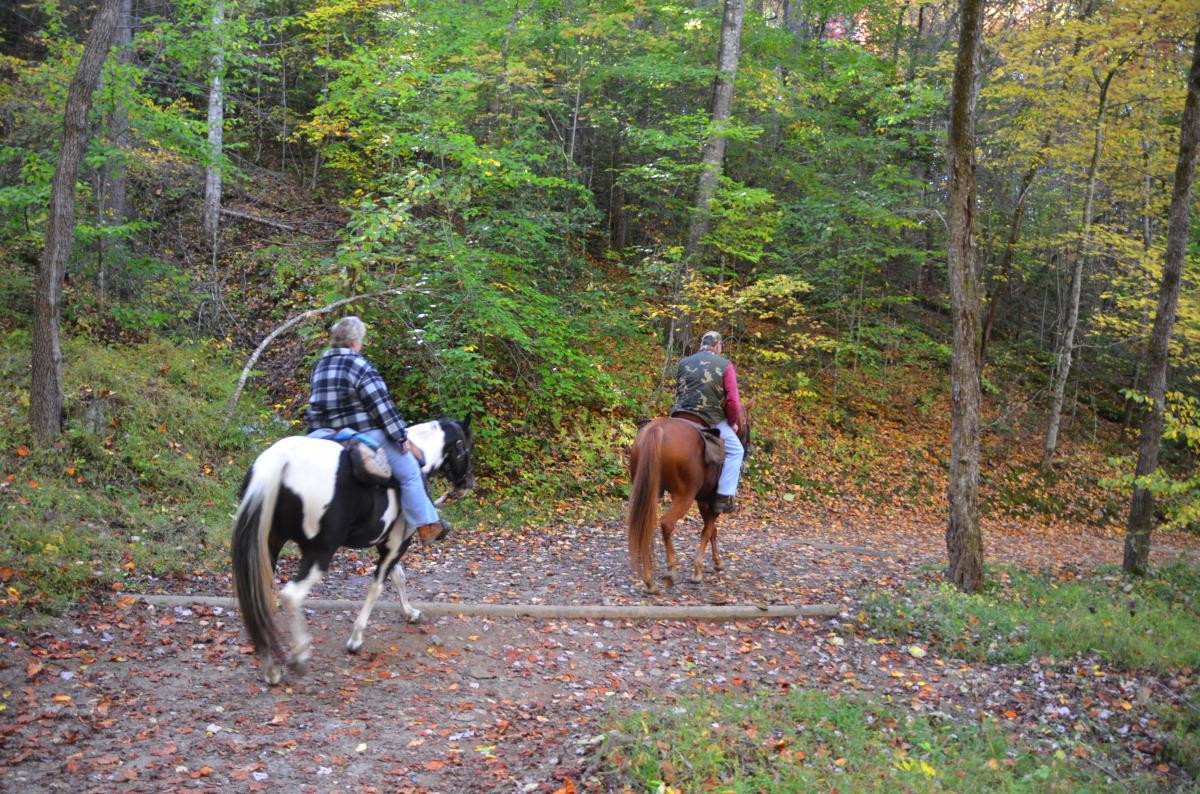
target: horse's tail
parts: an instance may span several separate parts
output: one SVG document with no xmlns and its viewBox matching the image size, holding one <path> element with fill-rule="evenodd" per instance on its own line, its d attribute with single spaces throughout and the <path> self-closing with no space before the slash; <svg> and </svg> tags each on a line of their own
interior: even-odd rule
<svg viewBox="0 0 1200 794">
<path fill-rule="evenodd" d="M 659 524 L 658 505 L 661 488 L 661 450 L 664 432 L 661 425 L 648 425 L 635 442 L 638 455 L 636 469 L 633 473 L 628 516 L 628 539 L 631 564 L 635 577 L 652 571 L 652 544 L 655 530 Z"/>
<path fill-rule="evenodd" d="M 268 451 L 256 460 L 244 484 L 242 498 L 234 518 L 231 547 L 234 590 L 247 632 L 257 653 L 268 650 L 277 657 L 282 656 L 283 643 L 274 618 L 273 569 L 268 542 L 282 477 L 287 464 L 286 456 Z"/>
</svg>

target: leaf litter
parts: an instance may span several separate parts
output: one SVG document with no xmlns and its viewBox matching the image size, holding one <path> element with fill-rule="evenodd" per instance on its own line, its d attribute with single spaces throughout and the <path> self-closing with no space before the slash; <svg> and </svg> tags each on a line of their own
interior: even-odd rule
<svg viewBox="0 0 1200 794">
<path fill-rule="evenodd" d="M 1165 678 L 1113 671 L 1096 659 L 1037 659 L 1010 665 L 965 664 L 909 638 L 877 638 L 865 633 L 855 618 L 864 593 L 892 591 L 923 565 L 943 563 L 943 521 L 936 513 L 891 512 L 844 501 L 836 508 L 760 498 L 751 509 L 723 519 L 718 539 L 726 568 L 717 573 L 706 558 L 703 584 L 686 581 L 698 538 L 698 520 L 686 521 L 675 534 L 682 573 L 674 588 L 647 597 L 630 575 L 621 522 L 457 533 L 446 544 L 412 551 L 405 559 L 411 600 L 496 603 L 593 604 L 834 603 L 843 609 L 836 619 L 771 619 L 723 624 L 676 621 L 549 621 L 446 617 L 415 626 L 377 612 L 358 656 L 343 652 L 354 612 L 318 612 L 309 616 L 316 650 L 309 674 L 268 689 L 256 671 L 236 612 L 215 607 L 153 608 L 126 594 L 89 601 L 46 628 L 0 638 L 0 786 L 10 790 L 155 791 L 201 789 L 426 792 L 508 791 L 549 792 L 605 790 L 593 755 L 612 712 L 669 704 L 702 692 L 769 693 L 804 688 L 861 696 L 945 719 L 995 719 L 1033 745 L 1080 754 L 1088 745 L 1113 748 L 1102 762 L 1115 773 L 1155 769 L 1173 779 L 1180 772 L 1159 763 L 1160 740 L 1154 702 L 1184 693 L 1195 681 L 1194 670 Z M 1120 546 L 1081 529 L 1003 522 L 984 526 L 989 556 L 1035 567 L 1062 561 L 1082 566 L 1119 562 Z M 342 553 L 313 596 L 361 601 L 374 563 L 369 554 Z M 228 576 L 192 576 L 165 580 L 133 575 L 124 591 L 230 595 Z M 281 579 L 295 572 L 294 556 L 280 561 Z M 1196 543 L 1175 536 L 1176 547 Z"/>
</svg>

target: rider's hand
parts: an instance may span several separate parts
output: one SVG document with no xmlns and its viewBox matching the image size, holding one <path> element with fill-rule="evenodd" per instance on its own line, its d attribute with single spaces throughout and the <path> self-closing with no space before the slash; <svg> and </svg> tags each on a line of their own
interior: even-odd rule
<svg viewBox="0 0 1200 794">
<path fill-rule="evenodd" d="M 401 454 L 407 454 L 412 452 L 411 441 L 406 440 L 400 445 L 400 450 Z"/>
</svg>

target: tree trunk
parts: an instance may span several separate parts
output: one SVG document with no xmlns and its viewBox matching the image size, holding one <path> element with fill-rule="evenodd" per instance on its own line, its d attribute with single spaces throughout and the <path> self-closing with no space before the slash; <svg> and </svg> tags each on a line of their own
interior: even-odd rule
<svg viewBox="0 0 1200 794">
<path fill-rule="evenodd" d="M 1180 148 L 1168 218 L 1168 238 L 1159 298 L 1149 348 L 1148 385 L 1151 407 L 1144 419 L 1141 427 L 1136 475 L 1140 480 L 1157 470 L 1159 449 L 1164 423 L 1164 397 L 1166 386 L 1169 340 L 1175 317 L 1189 227 L 1189 208 L 1200 134 L 1200 33 L 1197 32 L 1181 126 Z M 1126 572 L 1140 575 L 1146 572 L 1149 560 L 1150 538 L 1153 527 L 1153 493 L 1135 482 L 1125 540 L 1123 568 Z"/>
<path fill-rule="evenodd" d="M 215 0 L 212 12 L 212 32 L 215 42 L 213 54 L 207 117 L 208 133 L 209 161 L 206 170 L 203 217 L 204 229 L 211 247 L 215 250 L 219 226 L 222 179 L 220 160 L 222 153 L 223 123 L 223 91 L 224 55 L 223 31 L 224 25 L 224 0 Z"/>
<path fill-rule="evenodd" d="M 1033 161 L 1022 177 L 1022 181 L 1010 219 L 1009 230 L 1002 253 L 998 271 L 999 275 L 994 289 L 988 301 L 988 306 L 983 326 L 980 353 L 981 367 L 986 358 L 986 352 L 998 313 L 1007 295 L 1008 286 L 1012 276 L 1012 266 L 1016 246 L 1020 236 L 1020 232 L 1026 200 L 1041 163 L 1042 154 L 1050 142 L 1051 134 L 1048 130 L 1043 136 L 1041 144 Z"/>
<path fill-rule="evenodd" d="M 614 133 L 611 156 L 609 217 L 610 235 L 610 248 L 623 255 L 628 242 L 628 230 L 627 213 L 625 207 L 625 193 L 620 181 L 620 170 L 622 166 L 622 150 L 623 130 L 619 129 Z"/>
<path fill-rule="evenodd" d="M 51 186 L 45 249 L 37 271 L 32 344 L 32 364 L 29 417 L 33 437 L 38 444 L 49 445 L 62 431 L 63 413 L 62 361 L 59 332 L 64 274 L 73 238 L 75 185 L 87 138 L 87 114 L 116 25 L 120 0 L 105 0 L 95 15 L 90 35 L 69 88 L 64 116 L 63 140 Z"/>
<path fill-rule="evenodd" d="M 949 560 L 948 579 L 964 592 L 979 592 L 983 584 L 983 551 L 978 506 L 981 389 L 980 384 L 980 293 L 974 238 L 977 223 L 975 188 L 975 126 L 983 0 L 961 0 L 959 38 L 952 92 L 948 136 L 949 193 L 947 210 L 949 279 L 953 314 L 952 377 L 952 425 L 949 485 L 949 517 L 946 539 Z"/>
<path fill-rule="evenodd" d="M 718 75 L 714 78 L 712 94 L 711 131 L 703 151 L 701 171 L 681 263 L 677 268 L 673 285 L 674 301 L 678 306 L 683 284 L 699 253 L 702 239 L 708 232 L 711 219 L 709 206 L 719 186 L 726 144 L 725 130 L 730 119 L 734 86 L 738 65 L 744 10 L 743 0 L 725 0 L 718 56 Z M 676 322 L 681 349 L 685 349 L 690 339 L 690 321 L 681 311 Z"/>
<path fill-rule="evenodd" d="M 1117 70 L 1113 69 L 1103 81 L 1097 80 L 1100 87 L 1092 156 L 1089 165 L 1085 191 L 1080 245 L 1072 265 L 1068 299 L 1066 326 L 1060 342 L 1056 363 L 1052 400 L 1041 465 L 1043 472 L 1050 469 L 1058 441 L 1066 384 L 1070 374 L 1075 336 L 1078 324 L 1084 263 L 1088 252 L 1098 171 L 1102 151 L 1108 88 Z"/>
<path fill-rule="evenodd" d="M 106 163 L 101 174 L 100 226 L 123 225 L 128 217 L 127 183 L 126 176 L 126 156 L 129 146 L 129 115 L 125 98 L 119 93 L 109 121 L 109 133 L 112 144 L 120 152 L 117 156 Z M 132 0 L 120 0 L 117 23 L 112 44 L 119 63 L 126 65 L 132 63 L 131 40 L 131 26 Z M 101 306 L 105 305 L 107 298 L 111 260 L 117 246 L 102 235 L 99 240 L 98 298 Z"/>
</svg>

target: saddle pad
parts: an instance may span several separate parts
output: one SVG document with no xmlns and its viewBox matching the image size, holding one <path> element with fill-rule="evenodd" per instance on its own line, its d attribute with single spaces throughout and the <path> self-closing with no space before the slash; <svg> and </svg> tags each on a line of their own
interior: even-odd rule
<svg viewBox="0 0 1200 794">
<path fill-rule="evenodd" d="M 392 470 L 384 449 L 379 443 L 370 437 L 350 430 L 342 430 L 332 439 L 342 444 L 348 452 L 354 477 L 361 483 L 366 485 L 387 486 L 392 485 Z"/>
</svg>

